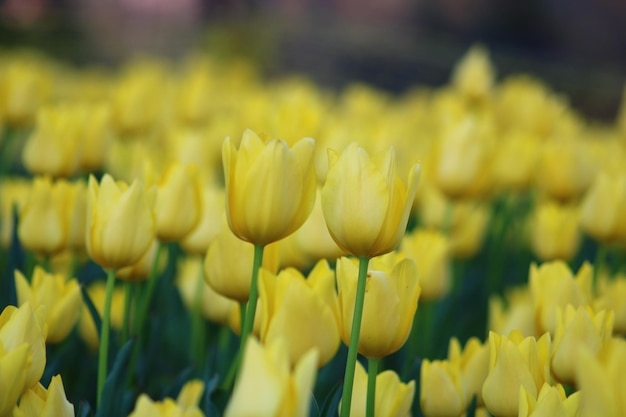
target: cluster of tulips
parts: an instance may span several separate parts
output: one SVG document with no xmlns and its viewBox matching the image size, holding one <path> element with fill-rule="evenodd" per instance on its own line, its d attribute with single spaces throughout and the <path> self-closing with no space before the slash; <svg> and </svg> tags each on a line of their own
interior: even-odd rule
<svg viewBox="0 0 626 417">
<path fill-rule="evenodd" d="M 498 81 L 486 50 L 475 46 L 455 66 L 449 84 L 439 88 L 416 87 L 397 98 L 362 84 L 352 84 L 339 94 L 325 91 L 303 78 L 263 79 L 247 62 L 222 62 L 198 55 L 177 66 L 149 59 L 135 60 L 118 71 L 90 68 L 76 69 L 29 53 L 0 56 L 0 246 L 0 416 L 218 416 L 461 417 L 626 416 L 626 135 L 626 102 L 612 124 L 589 122 L 540 81 L 521 74 Z"/>
</svg>

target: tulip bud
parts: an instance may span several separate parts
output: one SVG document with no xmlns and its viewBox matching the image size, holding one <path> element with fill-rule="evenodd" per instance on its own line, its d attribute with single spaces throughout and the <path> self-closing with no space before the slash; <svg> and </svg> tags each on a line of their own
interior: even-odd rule
<svg viewBox="0 0 626 417">
<path fill-rule="evenodd" d="M 307 352 L 314 347 L 320 352 L 318 366 L 322 366 L 333 358 L 340 345 L 339 324 L 339 307 L 335 287 L 334 273 L 325 261 L 320 261 L 306 278 L 297 270 L 290 268 L 283 270 L 276 276 L 261 268 L 260 275 L 260 300 L 263 307 L 263 317 L 261 333 L 261 342 L 267 344 L 278 338 L 283 338 L 288 342 L 287 346 L 290 363 L 294 364 Z"/>
<path fill-rule="evenodd" d="M 421 367 L 421 386 L 420 401 L 422 411 L 426 417 L 453 416 L 458 416 L 462 414 L 467 407 L 466 399 L 467 395 L 464 391 L 461 381 L 460 372 L 460 361 L 431 361 L 427 359 L 423 359 Z"/>
<path fill-rule="evenodd" d="M 626 299 L 626 275 L 618 274 L 610 279 L 603 275 L 601 273 L 598 277 L 597 286 L 598 297 L 594 301 L 594 307 L 597 312 L 603 309 L 614 311 L 614 333 L 621 335 L 626 335 L 626 304 L 622 301 Z"/>
<path fill-rule="evenodd" d="M 434 300 L 442 298 L 448 293 L 452 284 L 449 255 L 449 245 L 447 237 L 442 233 L 437 230 L 416 230 L 404 236 L 401 247 L 403 253 L 409 258 L 414 259 L 416 263 L 421 291 L 420 296 L 422 300 Z"/>
<path fill-rule="evenodd" d="M 581 226 L 584 231 L 598 241 L 607 243 L 621 239 L 626 238 L 626 223 L 623 219 L 623 214 L 626 210 L 626 176 L 619 176 L 612 177 L 601 171 L 596 177 L 591 187 L 586 194 L 583 201 L 581 209 Z"/>
<path fill-rule="evenodd" d="M 139 261 L 149 248 L 154 238 L 156 230 L 154 210 L 155 189 L 145 190 L 139 182 L 133 182 L 129 189 L 125 183 L 116 183 L 110 175 L 104 174 L 100 186 L 92 175 L 89 180 L 89 189 L 87 223 L 87 252 L 92 259 L 105 269 L 117 269 L 134 264 Z"/>
<path fill-rule="evenodd" d="M 576 392 L 568 397 L 566 397 L 565 391 L 562 385 L 552 386 L 545 382 L 544 384 L 536 397 L 527 391 L 524 386 L 520 386 L 519 407 L 518 417 L 552 417 L 556 416 L 569 417 L 579 417 L 580 392 Z"/>
<path fill-rule="evenodd" d="M 475 395 L 477 398 L 477 406 L 485 405 L 482 396 L 482 387 L 489 371 L 489 344 L 483 344 L 476 338 L 471 338 L 467 341 L 464 350 L 457 339 L 453 337 L 450 341 L 448 355 L 448 359 L 452 362 L 458 362 L 460 369 L 460 373 L 462 392 L 465 394 L 464 403 L 469 404 Z"/>
<path fill-rule="evenodd" d="M 481 46 L 473 46 L 456 65 L 453 71 L 452 80 L 453 85 L 469 100 L 486 100 L 491 94 L 495 78 L 495 70 L 489 58 L 488 50 Z"/>
<path fill-rule="evenodd" d="M 222 150 L 227 199 L 226 208 L 229 225 L 235 235 L 241 239 L 257 245 L 265 245 L 279 240 L 291 234 L 301 226 L 310 214 L 315 200 L 316 180 L 313 162 L 314 140 L 309 138 L 303 139 L 290 148 L 283 140 L 273 139 L 265 143 L 252 131 L 248 129 L 244 133 L 238 150 L 228 137 L 224 142 Z"/>
<path fill-rule="evenodd" d="M 199 380 L 192 380 L 184 385 L 175 402 L 172 398 L 166 398 L 161 401 L 153 401 L 145 394 L 141 394 L 138 398 L 133 411 L 128 417 L 204 417 L 204 413 L 198 407 L 202 395 L 204 391 L 204 383 Z"/>
<path fill-rule="evenodd" d="M 392 271 L 372 270 L 368 271 L 363 312 L 363 316 L 358 348 L 358 352 L 369 358 L 381 358 L 391 354 L 400 349 L 408 338 L 417 307 L 420 290 L 415 261 L 408 259 L 403 259 L 394 266 Z M 339 258 L 337 265 L 337 283 L 339 295 L 339 303 L 341 315 L 341 336 L 345 344 L 349 346 L 356 296 L 358 272 L 358 265 L 352 258 Z"/>
<path fill-rule="evenodd" d="M 540 204 L 536 206 L 535 211 L 531 218 L 531 248 L 538 258 L 544 261 L 555 260 L 559 259 L 567 261 L 572 259 L 578 251 L 580 244 L 579 221 L 579 213 L 577 207 L 563 205 L 549 201 Z"/>
<path fill-rule="evenodd" d="M 329 169 L 326 181 L 322 190 L 322 207 L 327 225 L 331 235 L 337 244 L 347 252 L 359 257 L 373 257 L 390 252 L 398 246 L 404 234 L 419 180 L 421 165 L 417 164 L 411 169 L 406 187 L 396 175 L 395 154 L 392 147 L 384 155 L 371 158 L 364 149 L 360 148 L 355 142 L 346 147 L 341 154 L 329 149 Z"/>
<path fill-rule="evenodd" d="M 535 306 L 528 285 L 523 287 L 511 288 L 506 291 L 504 300 L 494 294 L 489 301 L 489 320 L 488 329 L 496 333 L 503 334 L 508 334 L 512 331 L 517 329 L 524 337 L 536 335 Z"/>
<path fill-rule="evenodd" d="M 32 387 L 22 395 L 19 405 L 13 411 L 13 417 L 28 417 L 32 416 L 49 417 L 75 417 L 74 407 L 67 399 L 62 380 L 60 375 L 53 376 L 47 389 L 39 383 Z"/>
<path fill-rule="evenodd" d="M 152 242 L 149 248 L 140 259 L 139 261 L 132 265 L 121 268 L 116 271 L 116 278 L 127 281 L 143 281 L 147 279 L 152 271 L 159 246 L 159 241 L 155 238 Z M 157 273 L 161 273 L 166 268 L 168 255 L 167 251 L 161 251 L 159 258 L 158 264 L 156 265 Z"/>
<path fill-rule="evenodd" d="M 75 279 L 66 280 L 64 276 L 57 274 L 50 274 L 36 265 L 31 282 L 31 286 L 20 271 L 15 270 L 15 280 L 18 302 L 19 306 L 30 303 L 35 309 L 40 306 L 44 306 L 46 311 L 46 323 L 48 330 L 47 343 L 57 343 L 65 339 L 72 329 L 78 318 L 82 301 L 79 285 Z"/>
<path fill-rule="evenodd" d="M 198 223 L 180 242 L 182 247 L 187 253 L 200 255 L 204 255 L 222 227 L 222 218 L 225 212 L 225 198 L 224 191 L 220 188 L 206 186 L 202 188 L 202 209 Z"/>
<path fill-rule="evenodd" d="M 12 241 L 15 228 L 14 218 L 14 208 L 19 212 L 21 207 L 27 200 L 31 191 L 31 186 L 32 182 L 30 180 L 13 178 L 5 178 L 0 184 L 0 217 L 3 221 L 0 221 L 0 244 L 4 248 L 8 248 Z"/>
</svg>

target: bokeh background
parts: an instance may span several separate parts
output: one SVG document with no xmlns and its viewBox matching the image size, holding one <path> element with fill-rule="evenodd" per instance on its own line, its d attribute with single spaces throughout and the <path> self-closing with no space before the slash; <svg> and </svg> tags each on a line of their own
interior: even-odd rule
<svg viewBox="0 0 626 417">
<path fill-rule="evenodd" d="M 626 78 L 626 0 L 539 0 L 517 1 L 487 0 L 198 0 L 4 0 L 0 2 L 0 48 L 4 50 L 32 46 L 57 58 L 78 65 L 116 65 L 137 54 L 157 55 L 178 61 L 190 51 L 207 50 L 217 55 L 250 57 L 268 76 L 297 73 L 307 75 L 322 86 L 340 88 L 352 81 L 362 81 L 393 92 L 401 92 L 415 85 L 439 86 L 447 82 L 454 64 L 473 43 L 481 43 L 489 49 L 500 79 L 509 74 L 524 72 L 538 77 L 569 98 L 574 108 L 589 117 L 610 122 L 614 118 Z"/>
</svg>

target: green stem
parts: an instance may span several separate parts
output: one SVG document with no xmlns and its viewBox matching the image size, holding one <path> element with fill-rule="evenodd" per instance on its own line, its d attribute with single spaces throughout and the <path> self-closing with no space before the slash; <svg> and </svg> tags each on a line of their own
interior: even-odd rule
<svg viewBox="0 0 626 417">
<path fill-rule="evenodd" d="M 232 387 L 234 382 L 235 376 L 238 370 L 242 355 L 243 355 L 243 349 L 240 344 L 240 349 L 238 350 L 236 355 L 232 362 L 227 374 L 225 378 L 222 383 L 221 387 L 226 390 L 230 390 Z M 244 319 L 246 315 L 246 303 L 240 303 L 240 326 Z"/>
<path fill-rule="evenodd" d="M 597 285 L 598 275 L 599 277 L 600 270 L 604 268 L 606 264 L 607 252 L 607 245 L 604 243 L 599 243 L 597 248 L 593 271 L 593 288 L 595 289 Z"/>
<path fill-rule="evenodd" d="M 369 257 L 359 257 L 359 271 L 355 304 L 348 354 L 344 379 L 344 386 L 342 396 L 341 417 L 348 417 L 350 413 L 352 394 L 358 349 L 358 345 L 361 327 L 368 267 L 369 261 Z"/>
<path fill-rule="evenodd" d="M 375 417 L 375 408 L 376 386 L 376 379 L 380 362 L 380 358 L 368 358 L 368 384 L 367 389 L 366 412 L 366 417 Z"/>
<path fill-rule="evenodd" d="M 111 303 L 115 280 L 115 270 L 108 270 L 107 273 L 106 290 L 105 301 L 100 338 L 98 371 L 97 388 L 97 407 L 100 407 L 102 393 L 107 374 L 108 348 L 109 344 L 110 316 Z"/>
<path fill-rule="evenodd" d="M 121 340 L 120 344 L 122 345 L 128 340 L 130 332 L 130 314 L 132 302 L 132 288 L 133 284 L 129 281 L 124 281 L 124 315 L 121 332 Z"/>
<path fill-rule="evenodd" d="M 195 291 L 195 295 L 192 307 L 192 329 L 191 339 L 192 357 L 196 362 L 199 367 L 202 367 L 204 359 L 204 354 L 205 332 L 204 321 L 201 312 L 202 297 L 204 288 L 204 279 L 202 266 L 200 265 Z"/>
<path fill-rule="evenodd" d="M 430 354 L 432 338 L 431 332 L 433 319 L 433 311 L 437 301 L 435 300 L 420 301 L 419 306 L 414 317 L 410 335 L 406 345 L 406 356 L 407 358 L 403 372 L 403 376 L 408 379 L 412 370 L 415 359 L 418 357 L 422 358 L 431 356 Z"/>
<path fill-rule="evenodd" d="M 263 253 L 264 249 L 264 245 L 254 245 L 254 255 L 252 275 L 248 304 L 246 308 L 246 313 L 242 328 L 240 350 L 243 350 L 248 337 L 252 332 L 253 329 L 257 303 L 258 299 L 258 278 L 259 270 L 262 264 Z"/>
<path fill-rule="evenodd" d="M 158 267 L 163 246 L 162 242 L 158 242 L 157 250 L 147 283 L 147 287 L 138 314 L 136 324 L 136 331 L 141 335 L 143 331 L 144 325 L 150 305 L 151 300 L 155 289 L 158 276 Z"/>
</svg>

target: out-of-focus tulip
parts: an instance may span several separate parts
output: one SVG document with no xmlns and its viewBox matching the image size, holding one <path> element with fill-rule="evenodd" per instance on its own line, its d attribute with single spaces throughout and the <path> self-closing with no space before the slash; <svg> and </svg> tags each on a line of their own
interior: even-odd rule
<svg viewBox="0 0 626 417">
<path fill-rule="evenodd" d="M 609 417 L 620 417 L 626 415 L 626 378 L 626 341 L 619 338 L 611 338 L 600 350 L 595 356 L 584 349 L 580 350 L 579 361 L 576 365 L 576 379 L 579 383 L 580 393 L 580 417 L 594 417 L 598 416 Z"/>
<path fill-rule="evenodd" d="M 176 281 L 176 285 L 181 295 L 183 301 L 188 310 L 193 310 L 197 297 L 200 297 L 200 309 L 202 316 L 218 324 L 227 325 L 230 323 L 231 315 L 234 310 L 239 314 L 238 304 L 234 301 L 219 294 L 212 289 L 206 282 L 203 275 L 203 262 L 201 258 L 193 257 L 186 257 L 179 263 Z"/>
<path fill-rule="evenodd" d="M 597 353 L 605 342 L 612 336 L 613 324 L 613 311 L 603 310 L 594 314 L 590 307 L 581 307 L 575 308 L 568 304 L 564 309 L 557 307 L 556 322 L 556 330 L 552 350 L 551 369 L 556 378 L 561 382 L 571 386 L 578 386 L 580 382 L 575 380 L 575 367 L 579 360 L 579 351 L 584 348 L 593 354 Z"/>
<path fill-rule="evenodd" d="M 456 65 L 453 71 L 452 78 L 452 83 L 468 100 L 479 100 L 483 101 L 489 98 L 493 88 L 495 77 L 495 70 L 489 58 L 488 50 L 481 46 L 473 46 Z"/>
<path fill-rule="evenodd" d="M 420 289 L 415 261 L 411 259 L 403 259 L 396 264 L 392 270 L 368 270 L 361 330 L 358 347 L 358 352 L 369 358 L 381 358 L 391 354 L 400 349 L 408 338 L 417 307 Z M 345 344 L 349 346 L 355 304 L 359 266 L 355 259 L 343 257 L 337 261 L 337 281 L 341 319 L 341 336 Z"/>
<path fill-rule="evenodd" d="M 409 258 L 414 259 L 416 263 L 421 291 L 420 297 L 424 300 L 433 300 L 443 298 L 449 291 L 452 283 L 449 257 L 448 240 L 444 234 L 436 230 L 418 229 L 404 236 L 401 245 L 402 252 Z"/>
<path fill-rule="evenodd" d="M 237 238 L 222 218 L 224 224 L 217 236 L 211 244 L 205 256 L 204 266 L 205 280 L 217 293 L 242 303 L 248 300 L 252 275 L 252 267 L 254 252 L 254 245 Z M 277 272 L 279 265 L 279 256 L 277 243 L 265 248 L 262 267 L 273 273 Z"/>
<path fill-rule="evenodd" d="M 4 344 L 0 342 L 0 416 L 4 417 L 11 416 L 11 413 L 25 387 L 25 383 L 29 364 L 29 344 L 23 343 L 16 347 L 10 350 L 5 349 Z"/>
<path fill-rule="evenodd" d="M 487 228 L 491 215 L 490 206 L 483 204 L 473 204 L 468 206 L 465 213 L 460 217 L 461 219 L 455 227 L 454 224 L 450 230 L 449 243 L 449 249 L 452 257 L 465 259 L 474 256 L 482 247 Z"/>
<path fill-rule="evenodd" d="M 37 61 L 26 59 L 18 59 L 8 64 L 3 70 L 2 77 L 0 83 L 0 109 L 2 109 L 7 125 L 16 126 L 30 126 L 38 109 L 48 95 L 48 74 Z"/>
<path fill-rule="evenodd" d="M 204 388 L 204 384 L 199 380 L 194 380 L 185 384 L 178 396 L 176 401 L 170 398 L 166 398 L 161 401 L 154 401 L 145 394 L 141 394 L 137 400 L 133 411 L 128 417 L 204 417 L 204 413 L 198 407 Z"/>
<path fill-rule="evenodd" d="M 596 177 L 591 187 L 586 194 L 581 207 L 581 217 L 580 221 L 582 229 L 588 234 L 600 242 L 607 243 L 626 238 L 626 222 L 623 215 L 626 210 L 626 176 L 610 176 L 604 172 L 600 172 Z"/>
<path fill-rule="evenodd" d="M 505 294 L 505 300 L 497 296 L 492 296 L 489 301 L 489 320 L 488 329 L 496 333 L 503 334 L 508 334 L 514 330 L 519 331 L 524 337 L 533 336 L 537 334 L 536 328 L 535 307 L 531 293 L 527 285 L 522 287 L 510 288 Z"/>
<path fill-rule="evenodd" d="M 90 175 L 89 186 L 86 240 L 88 254 L 97 263 L 105 269 L 117 269 L 137 263 L 149 248 L 155 236 L 156 228 L 154 206 L 156 190 L 152 188 L 144 191 L 143 185 L 135 181 L 129 187 L 123 182 L 116 183 L 110 175 L 105 174 L 99 185 L 94 177 Z"/>
<path fill-rule="evenodd" d="M 97 350 L 99 343 L 99 335 L 93 320 L 91 314 L 86 305 L 83 306 L 78 326 L 79 333 L 90 349 Z M 120 287 L 116 287 L 113 292 L 110 313 L 111 323 L 111 327 L 115 329 L 121 329 L 124 316 L 124 290 Z M 104 281 L 97 281 L 90 285 L 87 289 L 88 294 L 95 306 L 100 316 L 102 316 L 104 310 L 105 296 L 106 291 Z"/>
<path fill-rule="evenodd" d="M 200 220 L 202 211 L 202 195 L 200 179 L 194 166 L 187 166 L 180 164 L 172 164 L 166 170 L 157 184 L 157 196 L 155 210 L 157 225 L 157 237 L 162 241 L 178 241 L 190 233 Z"/>
<path fill-rule="evenodd" d="M 453 124 L 445 130 L 439 144 L 437 164 L 434 180 L 438 187 L 450 198 L 465 198 L 478 197 L 489 191 L 492 185 L 492 163 L 495 146 L 494 136 L 486 122 L 472 117 L 468 117 L 458 122 Z"/>
<path fill-rule="evenodd" d="M 253 415 L 259 417 L 276 417 L 283 416 L 304 417 L 308 415 L 312 389 L 315 381 L 318 360 L 318 354 L 316 350 L 312 349 L 304 355 L 291 371 L 287 352 L 286 341 L 280 339 L 264 347 L 252 337 L 247 339 L 239 377 L 235 385 L 233 393 L 224 413 L 224 417 L 244 417 Z"/>
<path fill-rule="evenodd" d="M 81 134 L 83 120 L 81 108 L 76 106 L 56 106 L 42 108 L 38 113 L 35 129 L 25 143 L 22 156 L 25 167 L 32 173 L 49 175 L 55 177 L 69 177 L 77 171 L 82 141 Z"/>
<path fill-rule="evenodd" d="M 551 201 L 538 204 L 530 220 L 531 231 L 530 236 L 531 247 L 536 256 L 543 261 L 547 261 L 560 259 L 567 261 L 572 259 L 576 254 L 580 245 L 579 218 L 579 212 L 577 207 L 573 206 L 564 205 Z"/>
<path fill-rule="evenodd" d="M 576 392 L 568 397 L 566 397 L 565 391 L 562 385 L 551 386 L 546 382 L 540 389 L 538 396 L 531 395 L 522 384 L 520 388 L 519 401 L 519 410 L 518 417 L 579 417 L 580 396 L 580 392 Z"/>
<path fill-rule="evenodd" d="M 139 261 L 132 265 L 121 268 L 116 271 L 116 278 L 117 278 L 127 281 L 141 281 L 145 280 L 149 277 L 152 270 L 159 246 L 159 241 L 155 238 L 152 242 L 149 248 L 141 258 Z M 168 256 L 167 251 L 161 251 L 158 264 L 156 265 L 158 273 L 162 272 L 165 268 L 167 264 L 167 260 Z"/>
<path fill-rule="evenodd" d="M 611 279 L 607 279 L 607 277 L 599 274 L 596 289 L 598 295 L 593 304 L 596 311 L 604 309 L 614 311 L 614 333 L 621 335 L 626 335 L 626 303 L 623 302 L 626 298 L 626 275 L 622 274 L 617 275 Z"/>
<path fill-rule="evenodd" d="M 51 380 L 47 390 L 39 383 L 32 387 L 22 395 L 19 405 L 13 411 L 13 417 L 74 417 L 74 407 L 67 399 L 62 380 L 60 375 L 55 375 Z"/>
<path fill-rule="evenodd" d="M 526 189 L 530 184 L 533 178 L 538 152 L 539 142 L 537 138 L 528 132 L 514 130 L 509 133 L 498 145 L 493 161 L 493 174 L 495 185 L 501 189 L 520 190 Z"/>
<path fill-rule="evenodd" d="M 514 417 L 518 415 L 520 387 L 524 387 L 530 395 L 537 396 L 539 391 L 543 384 L 550 381 L 550 347 L 551 343 L 550 334 L 546 333 L 538 340 L 533 337 L 523 337 L 518 331 L 512 331 L 508 337 L 491 332 L 489 336 L 490 356 L 489 373 L 483 385 L 482 393 L 485 404 L 490 413 L 497 417 Z"/>
<path fill-rule="evenodd" d="M 215 187 L 206 186 L 202 188 L 202 209 L 199 222 L 196 225 L 180 242 L 183 249 L 190 254 L 200 255 L 204 255 L 222 227 L 222 220 L 225 210 L 225 197 L 223 189 Z"/>
<path fill-rule="evenodd" d="M 19 178 L 4 178 L 0 183 L 0 244 L 6 249 L 11 243 L 15 227 L 13 219 L 13 211 L 15 207 L 19 213 L 21 207 L 27 200 L 31 191 L 32 181 Z"/>
<path fill-rule="evenodd" d="M 592 300 L 591 290 L 593 271 L 591 266 L 587 263 L 583 263 L 575 278 L 567 265 L 561 261 L 544 263 L 539 267 L 533 263 L 530 270 L 529 284 L 535 307 L 535 317 L 538 334 L 548 331 L 554 335 L 556 330 L 556 309 L 559 305 L 563 309 L 568 303 L 575 307 L 589 305 Z"/>
<path fill-rule="evenodd" d="M 316 189 L 316 179 L 313 161 L 313 153 L 315 142 L 309 138 L 300 140 L 291 148 L 282 140 L 274 139 L 264 142 L 256 133 L 248 129 L 244 133 L 238 150 L 228 136 L 224 142 L 222 151 L 227 195 L 226 210 L 230 227 L 236 236 L 255 245 L 265 245 L 279 240 L 291 234 L 303 224 L 309 215 L 314 205 Z"/>
<path fill-rule="evenodd" d="M 110 109 L 108 105 L 99 103 L 95 104 L 83 104 L 82 123 L 80 135 L 80 139 L 82 143 L 80 156 L 78 162 L 80 169 L 88 172 L 102 170 L 113 138 Z"/>
<path fill-rule="evenodd" d="M 281 271 L 277 276 L 261 269 L 260 274 L 260 299 L 263 310 L 261 336 L 261 341 L 266 344 L 283 337 L 287 342 L 288 355 L 291 364 L 297 363 L 301 357 L 313 347 L 317 348 L 319 355 L 319 367 L 323 366 L 333 358 L 340 345 L 339 324 L 340 326 L 339 307 L 335 287 L 335 277 L 327 262 L 323 260 L 318 263 L 306 278 L 297 270 L 290 268 Z"/>
<path fill-rule="evenodd" d="M 385 153 L 372 158 L 355 143 L 350 143 L 341 154 L 333 150 L 329 150 L 329 169 L 326 181 L 322 190 L 322 208 L 330 234 L 338 245 L 349 253 L 361 257 L 374 257 L 394 250 L 399 244 L 404 234 L 419 180 L 421 164 L 414 165 L 410 171 L 406 187 L 396 174 L 395 153 L 392 147 Z"/>
<path fill-rule="evenodd" d="M 489 359 L 490 349 L 488 344 L 483 344 L 476 338 L 471 338 L 467 341 L 464 350 L 457 339 L 453 337 L 450 341 L 448 353 L 448 358 L 450 362 L 459 362 L 462 391 L 465 395 L 464 404 L 470 404 L 475 395 L 477 398 L 477 406 L 485 405 L 482 396 L 482 387 L 489 371 Z"/>
<path fill-rule="evenodd" d="M 408 383 L 402 383 L 397 374 L 391 370 L 387 370 L 380 373 L 376 376 L 376 390 L 374 415 L 377 417 L 404 417 L 409 416 L 415 393 L 415 380 Z M 356 364 L 354 384 L 352 394 L 350 417 L 366 417 L 366 399 L 367 395 L 368 375 L 359 361 Z M 341 401 L 339 406 L 341 410 Z"/>
<path fill-rule="evenodd" d="M 20 371 L 24 374 L 23 385 L 19 386 L 19 392 L 34 386 L 42 377 L 46 361 L 46 352 L 45 343 L 47 332 L 45 321 L 45 307 L 39 306 L 35 311 L 30 303 L 26 303 L 18 308 L 11 306 L 7 306 L 0 315 L 0 349 L 5 361 L 10 357 L 20 363 L 22 354 L 23 345 L 27 345 L 27 359 L 25 365 Z M 5 363 L 5 369 L 9 375 L 16 370 L 13 366 Z M 18 382 L 23 377 L 14 373 L 12 375 Z M 12 387 L 9 392 L 13 391 Z"/>
<path fill-rule="evenodd" d="M 56 343 L 64 340 L 72 329 L 78 318 L 82 301 L 79 285 L 75 279 L 67 279 L 59 274 L 50 274 L 36 265 L 30 284 L 20 271 L 15 270 L 15 282 L 18 302 L 19 306 L 29 303 L 35 308 L 44 305 L 46 313 L 46 323 L 48 331 L 46 343 Z"/>
<path fill-rule="evenodd" d="M 422 411 L 426 417 L 436 417 L 459 416 L 463 413 L 467 406 L 466 400 L 467 396 L 462 385 L 459 361 L 442 361 L 436 360 L 431 362 L 429 359 L 423 359 L 421 367 L 421 386 L 420 401 Z"/>
<path fill-rule="evenodd" d="M 538 162 L 535 171 L 535 180 L 539 188 L 544 191 L 551 197 L 559 200 L 566 201 L 578 197 L 585 191 L 592 181 L 592 173 L 589 166 L 589 159 L 580 140 L 551 140 L 543 143 L 540 150 Z"/>
</svg>

